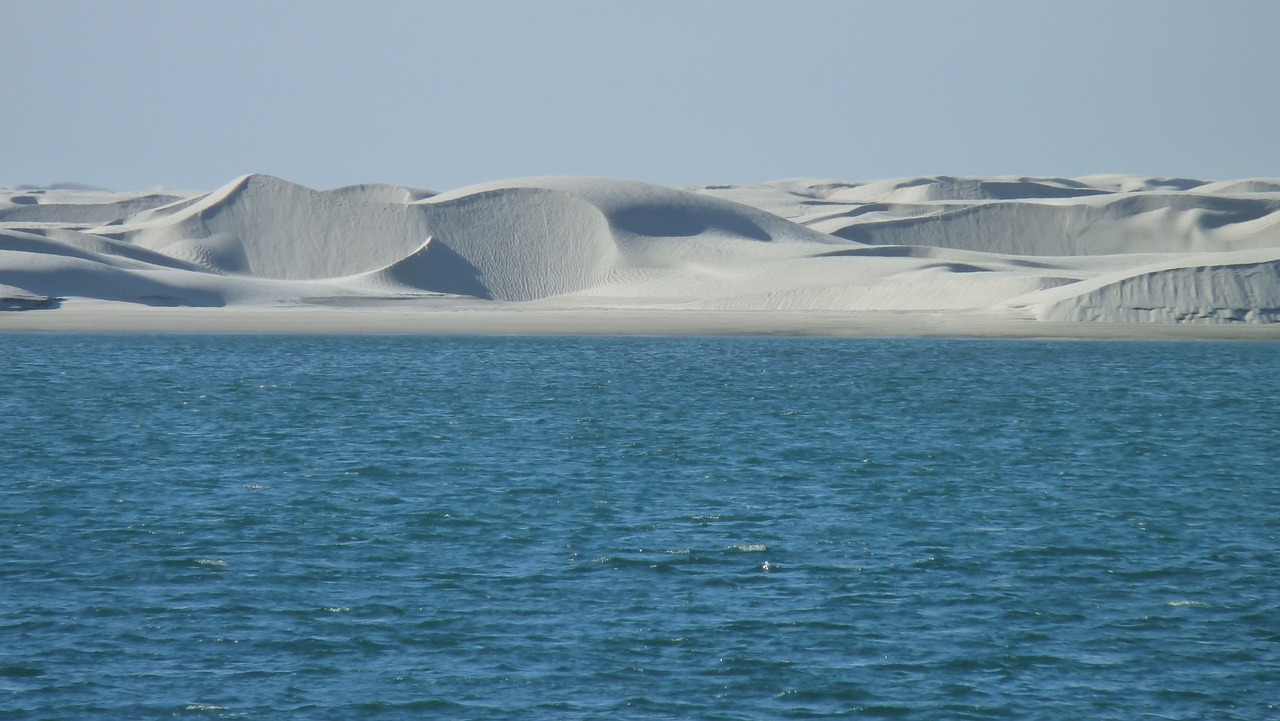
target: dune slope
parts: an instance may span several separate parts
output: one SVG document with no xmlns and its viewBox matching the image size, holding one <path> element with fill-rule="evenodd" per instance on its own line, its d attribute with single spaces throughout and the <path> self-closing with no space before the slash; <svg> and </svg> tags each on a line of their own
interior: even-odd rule
<svg viewBox="0 0 1280 721">
<path fill-rule="evenodd" d="M 967 312 L 1048 320 L 1160 323 L 1275 323 L 1280 317 L 1280 182 L 1273 179 L 1213 180 L 1106 175 L 1077 178 L 964 178 L 944 176 L 859 182 L 799 178 L 750 186 L 722 185 L 678 189 L 609 178 L 527 178 L 481 184 L 443 193 L 374 183 L 317 191 L 271 176 L 245 175 L 212 192 L 186 195 L 0 190 L 0 284 L 8 294 L 182 306 L 295 306 L 352 299 L 466 298 L 561 308 L 656 308 L 729 311 Z"/>
</svg>

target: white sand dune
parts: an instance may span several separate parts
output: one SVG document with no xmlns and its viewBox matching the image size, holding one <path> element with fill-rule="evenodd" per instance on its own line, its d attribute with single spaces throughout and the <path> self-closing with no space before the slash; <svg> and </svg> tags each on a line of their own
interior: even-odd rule
<svg viewBox="0 0 1280 721">
<path fill-rule="evenodd" d="M 181 197 L 156 193 L 148 194 L 118 193 L 95 191 L 36 190 L 32 191 L 0 191 L 0 223 L 49 224 L 64 226 L 96 225 L 118 219 L 145 210 L 181 200 Z"/>
<path fill-rule="evenodd" d="M 722 185 L 680 189 L 606 178 L 528 178 L 482 184 L 443 193 L 391 185 L 356 185 L 321 192 L 264 175 L 245 175 L 210 193 L 183 195 L 0 190 L 0 287 L 5 297 L 68 298 L 58 313 L 72 313 L 89 301 L 235 309 L 365 307 L 400 310 L 493 307 L 547 311 L 659 310 L 727 313 L 917 313 L 1047 321 L 1179 324 L 1272 324 L 1280 320 L 1280 179 L 1218 181 L 1109 175 L 1074 178 L 908 178 L 867 182 L 797 179 L 748 186 Z"/>
<path fill-rule="evenodd" d="M 1059 321 L 1104 320 L 1126 322 L 1159 322 L 1163 323 L 1222 322 L 1273 323 L 1280 321 L 1280 248 L 1274 248 L 1183 257 L 1129 270 L 1106 274 L 1076 283 L 1034 293 L 1008 301 L 1008 307 L 1032 310 L 1038 319 Z"/>
</svg>

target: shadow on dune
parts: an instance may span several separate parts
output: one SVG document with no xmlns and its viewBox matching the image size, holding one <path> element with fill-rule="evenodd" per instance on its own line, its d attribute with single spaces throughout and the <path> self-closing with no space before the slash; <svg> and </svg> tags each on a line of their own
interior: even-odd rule
<svg viewBox="0 0 1280 721">
<path fill-rule="evenodd" d="M 912 246 L 894 245 L 877 246 L 873 245 L 868 247 L 851 248 L 815 254 L 813 257 L 932 257 L 933 253 L 932 249 Z"/>
<path fill-rule="evenodd" d="M 61 297 L 45 296 L 25 296 L 0 296 L 0 311 L 20 311 L 50 309 L 58 309 L 66 299 Z"/>
<path fill-rule="evenodd" d="M 919 270 L 936 269 L 940 269 L 955 273 L 963 273 L 992 272 L 993 269 L 967 263 L 949 262 L 939 263 L 927 264 L 920 267 Z"/>
<path fill-rule="evenodd" d="M 830 231 L 831 235 L 839 238 L 869 245 L 875 245 L 877 244 L 872 234 L 863 228 L 861 224 L 854 224 L 836 230 Z"/>
<path fill-rule="evenodd" d="M 491 291 L 481 280 L 483 273 L 474 265 L 438 239 L 429 238 L 421 248 L 405 258 L 385 268 L 382 272 L 387 279 L 412 287 L 433 292 L 471 296 L 488 300 L 494 299 Z"/>
<path fill-rule="evenodd" d="M 1108 194 L 1107 190 L 1085 187 L 1078 185 L 1071 186 L 1025 181 L 981 181 L 979 185 L 983 197 L 996 200 L 1072 198 Z"/>
<path fill-rule="evenodd" d="M 1251 222 L 1280 211 L 1280 201 L 1268 198 L 1244 198 L 1216 197 L 1204 195 L 1182 195 L 1162 194 L 1158 195 L 1141 195 L 1122 198 L 1110 204 L 1107 210 L 1115 217 L 1133 218 L 1148 213 L 1158 212 L 1195 213 L 1191 218 L 1195 225 L 1205 230 L 1216 230 L 1230 225 Z"/>
<path fill-rule="evenodd" d="M 59 267 L 56 272 L 35 268 L 0 268 L 0 284 L 22 289 L 33 295 L 57 299 L 60 304 L 62 297 L 71 296 L 134 303 L 160 307 L 221 307 L 226 305 L 226 298 L 219 292 L 205 288 L 185 286 L 180 283 L 161 281 L 137 272 L 102 264 L 73 259 Z"/>
<path fill-rule="evenodd" d="M 717 208 L 688 208 L 665 205 L 636 205 L 619 210 L 611 215 L 610 221 L 615 229 L 640 235 L 655 237 L 690 237 L 712 230 L 718 230 L 762 241 L 768 241 L 772 238 L 766 231 L 748 219 Z"/>
</svg>

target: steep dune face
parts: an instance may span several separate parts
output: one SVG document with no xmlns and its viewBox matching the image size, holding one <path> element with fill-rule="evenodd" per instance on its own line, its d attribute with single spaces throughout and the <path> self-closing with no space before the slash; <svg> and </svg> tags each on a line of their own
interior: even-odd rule
<svg viewBox="0 0 1280 721">
<path fill-rule="evenodd" d="M 1071 285 L 1031 294 L 1009 301 L 1008 306 L 1032 311 L 1039 320 L 1184 323 L 1250 322 L 1265 323 L 1280 321 L 1280 249 L 1271 249 L 1196 256 L 1117 273 L 1107 274 Z"/>
<path fill-rule="evenodd" d="M 393 185 L 355 185 L 321 192 L 268 176 L 249 174 L 215 191 L 182 198 L 0 193 L 0 237 L 0 283 L 26 293 L 160 305 L 301 304 L 316 299 L 442 295 L 521 303 L 554 300 L 555 307 L 1010 313 L 1042 319 L 1141 322 L 1277 322 L 1280 314 L 1280 182 L 1266 179 L 1219 181 L 1110 175 L 1081 178 L 963 178 L 944 176 L 865 182 L 794 179 L 752 186 L 707 186 L 689 191 L 608 178 L 525 178 L 477 185 L 440 194 Z"/>
<path fill-rule="evenodd" d="M 432 240 L 411 257 L 386 269 L 387 276 L 406 286 L 440 292 L 465 294 L 494 300 L 527 301 L 579 291 L 601 283 L 607 278 L 618 254 L 616 244 L 605 219 L 597 208 L 574 196 L 553 189 L 508 187 L 433 199 L 419 206 L 427 215 Z"/>
<path fill-rule="evenodd" d="M 411 254 L 430 232 L 423 212 L 407 203 L 366 201 L 351 193 L 316 191 L 269 176 L 249 174 L 189 204 L 179 204 L 171 213 L 149 217 L 136 224 L 126 223 L 117 228 L 102 228 L 98 231 L 185 260 L 206 263 L 213 269 L 229 272 L 245 272 L 262 278 L 300 280 L 337 277 L 374 269 Z"/>
</svg>

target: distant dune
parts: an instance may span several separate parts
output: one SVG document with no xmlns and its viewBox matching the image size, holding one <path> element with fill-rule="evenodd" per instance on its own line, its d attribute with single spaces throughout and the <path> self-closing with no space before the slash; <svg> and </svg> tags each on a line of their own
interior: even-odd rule
<svg viewBox="0 0 1280 721">
<path fill-rule="evenodd" d="M 211 192 L 190 196 L 116 193 L 73 188 L 0 190 L 0 287 L 12 308 L 58 308 L 41 313 L 64 314 L 93 302 L 252 309 L 362 307 L 411 311 L 429 299 L 434 310 L 486 301 L 506 308 L 750 312 L 944 313 L 1049 321 L 1178 324 L 1266 324 L 1280 322 L 1280 179 L 1215 181 L 1111 175 L 1076 178 L 909 178 L 863 182 L 810 179 L 675 189 L 631 181 L 601 178 L 528 178 L 482 184 L 443 193 L 390 185 L 357 185 L 319 192 L 270 176 L 247 175 Z"/>
</svg>

